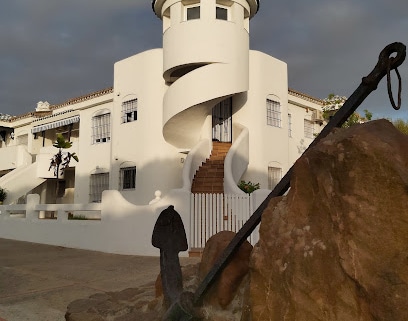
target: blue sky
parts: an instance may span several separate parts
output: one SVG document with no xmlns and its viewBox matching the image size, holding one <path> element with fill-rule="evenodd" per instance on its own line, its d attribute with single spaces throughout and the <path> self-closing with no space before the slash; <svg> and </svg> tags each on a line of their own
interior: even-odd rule
<svg viewBox="0 0 408 321">
<path fill-rule="evenodd" d="M 113 85 L 113 63 L 148 49 L 160 47 L 162 42 L 161 22 L 153 13 L 150 0 L 12 0 L 4 0 L 0 14 L 0 113 L 17 115 L 34 110 L 38 101 L 47 101 L 54 104 Z M 408 45 L 408 0 L 403 0 L 306 0 L 260 0 L 260 10 L 250 23 L 251 49 L 262 51 L 288 63 L 289 87 L 318 98 L 324 98 L 330 93 L 349 96 L 376 64 L 380 52 L 387 44 L 398 41 Z M 394 111 L 389 102 L 384 78 L 377 90 L 364 103 L 360 110 L 367 109 L 374 113 L 374 118 L 388 117 L 408 119 L 408 60 L 399 68 L 403 81 L 403 105 L 400 111 Z M 396 91 L 396 79 L 394 75 L 393 82 Z"/>
</svg>

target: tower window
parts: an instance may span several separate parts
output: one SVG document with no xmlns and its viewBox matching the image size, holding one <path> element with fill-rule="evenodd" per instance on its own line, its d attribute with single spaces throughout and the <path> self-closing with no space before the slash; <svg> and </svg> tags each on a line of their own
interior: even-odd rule
<svg viewBox="0 0 408 321">
<path fill-rule="evenodd" d="M 191 6 L 186 8 L 186 20 L 189 20 L 200 19 L 200 6 L 196 5 L 195 6 Z"/>
<path fill-rule="evenodd" d="M 217 6 L 216 9 L 216 19 L 223 20 L 228 20 L 228 9 L 226 8 Z"/>
<path fill-rule="evenodd" d="M 269 99 L 266 100 L 267 114 L 267 125 L 275 127 L 281 127 L 281 107 L 279 102 Z"/>
</svg>

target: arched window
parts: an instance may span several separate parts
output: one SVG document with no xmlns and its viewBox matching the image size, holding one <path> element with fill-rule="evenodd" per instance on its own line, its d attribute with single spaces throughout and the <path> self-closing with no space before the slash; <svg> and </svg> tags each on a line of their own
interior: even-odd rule
<svg viewBox="0 0 408 321">
<path fill-rule="evenodd" d="M 273 161 L 268 164 L 268 189 L 273 190 L 278 183 L 279 183 L 282 178 L 282 166 L 279 162 Z"/>
<path fill-rule="evenodd" d="M 122 103 L 122 123 L 126 123 L 135 121 L 137 120 L 138 104 L 138 100 L 136 96 L 134 95 L 127 95 Z"/>
<path fill-rule="evenodd" d="M 89 199 L 91 203 L 95 202 L 100 203 L 102 199 L 102 192 L 109 189 L 109 171 L 105 169 L 98 168 L 91 172 L 90 178 Z"/>
<path fill-rule="evenodd" d="M 111 117 L 110 111 L 106 109 L 97 112 L 93 115 L 92 120 L 92 144 L 96 144 L 108 142 L 110 141 L 111 137 L 110 127 Z"/>
<path fill-rule="evenodd" d="M 281 114 L 281 105 L 279 100 L 276 96 L 270 95 L 269 95 L 266 100 L 267 121 L 267 125 L 275 127 L 281 127 L 281 119 L 282 121 Z"/>
<path fill-rule="evenodd" d="M 136 164 L 133 162 L 125 162 L 120 165 L 119 180 L 119 190 L 126 190 L 135 189 L 136 187 Z"/>
<path fill-rule="evenodd" d="M 304 135 L 306 138 L 310 138 L 313 139 L 314 137 L 314 122 L 308 119 L 304 119 Z"/>
</svg>

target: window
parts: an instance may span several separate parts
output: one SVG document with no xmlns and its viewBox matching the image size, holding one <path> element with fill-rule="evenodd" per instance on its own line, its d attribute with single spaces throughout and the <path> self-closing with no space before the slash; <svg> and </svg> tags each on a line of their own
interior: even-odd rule
<svg viewBox="0 0 408 321">
<path fill-rule="evenodd" d="M 282 177 L 282 169 L 277 167 L 268 167 L 268 188 L 272 190 L 275 188 L 275 187 L 280 181 Z"/>
<path fill-rule="evenodd" d="M 105 113 L 105 114 L 94 116 L 92 119 L 92 142 L 93 144 L 102 143 L 110 141 L 110 113 Z"/>
<path fill-rule="evenodd" d="M 223 20 L 228 20 L 228 9 L 226 8 L 217 6 L 216 9 L 216 19 Z"/>
<path fill-rule="evenodd" d="M 186 20 L 189 20 L 200 19 L 200 7 L 199 5 L 195 5 L 186 8 Z"/>
<path fill-rule="evenodd" d="M 130 167 L 125 167 L 120 169 L 120 176 L 119 189 L 124 190 L 131 189 L 135 189 L 136 187 L 136 168 L 137 167 L 134 166 Z"/>
<path fill-rule="evenodd" d="M 288 136 L 291 137 L 292 137 L 292 116 L 289 112 L 288 117 Z"/>
<path fill-rule="evenodd" d="M 307 138 L 314 138 L 314 123 L 310 120 L 304 119 L 304 136 Z"/>
<path fill-rule="evenodd" d="M 101 202 L 102 198 L 102 192 L 109 189 L 109 173 L 105 172 L 107 173 L 101 173 L 91 174 L 90 181 L 90 202 L 97 202 L 97 203 Z"/>
<path fill-rule="evenodd" d="M 134 121 L 138 120 L 137 119 L 137 105 L 138 101 L 137 98 L 136 98 L 122 103 L 122 123 L 126 123 Z"/>
<path fill-rule="evenodd" d="M 281 112 L 280 103 L 276 101 L 269 99 L 268 98 L 266 102 L 267 108 L 267 125 L 273 126 L 276 127 L 281 127 Z"/>
</svg>

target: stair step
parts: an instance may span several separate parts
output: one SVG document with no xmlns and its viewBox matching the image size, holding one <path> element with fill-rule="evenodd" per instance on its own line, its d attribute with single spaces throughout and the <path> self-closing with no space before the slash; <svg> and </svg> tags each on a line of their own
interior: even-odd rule
<svg viewBox="0 0 408 321">
<path fill-rule="evenodd" d="M 191 190 L 194 193 L 223 193 L 224 175 L 224 164 L 225 158 L 232 144 L 230 143 L 217 142 L 213 142 L 213 149 L 210 156 L 199 168 L 194 177 Z"/>
</svg>

